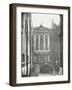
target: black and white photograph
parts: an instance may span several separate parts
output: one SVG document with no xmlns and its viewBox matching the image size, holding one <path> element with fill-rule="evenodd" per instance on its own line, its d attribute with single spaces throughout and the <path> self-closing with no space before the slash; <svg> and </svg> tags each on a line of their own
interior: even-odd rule
<svg viewBox="0 0 72 90">
<path fill-rule="evenodd" d="M 21 75 L 22 77 L 29 76 L 27 77 L 38 76 L 46 76 L 44 75 L 48 76 L 59 75 L 63 75 L 63 15 L 59 14 L 52 14 L 48 13 L 50 14 L 36 13 L 21 13 Z"/>
<path fill-rule="evenodd" d="M 36 85 L 60 83 L 69 83 L 70 81 L 70 9 L 69 7 L 55 6 L 37 5 L 18 4 L 12 4 L 11 9 L 12 10 L 11 15 L 13 14 L 13 18 L 11 18 L 11 39 L 12 37 L 11 44 L 11 50 L 10 65 L 11 71 L 9 76 L 13 78 L 10 78 L 11 84 L 16 85 Z"/>
</svg>

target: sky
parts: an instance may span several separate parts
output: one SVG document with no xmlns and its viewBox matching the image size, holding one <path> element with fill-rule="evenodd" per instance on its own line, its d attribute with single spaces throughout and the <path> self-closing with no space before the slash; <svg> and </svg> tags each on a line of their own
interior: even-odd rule
<svg viewBox="0 0 72 90">
<path fill-rule="evenodd" d="M 42 25 L 41 24 L 46 27 L 51 28 L 52 28 L 52 22 L 58 25 L 59 25 L 60 20 L 60 16 L 59 15 L 49 14 L 32 14 L 32 26 L 34 27 Z"/>
</svg>

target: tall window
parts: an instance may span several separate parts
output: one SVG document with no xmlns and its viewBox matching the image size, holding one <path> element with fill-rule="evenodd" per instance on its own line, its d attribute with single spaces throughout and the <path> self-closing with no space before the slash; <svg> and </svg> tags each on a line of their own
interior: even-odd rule
<svg viewBox="0 0 72 90">
<path fill-rule="evenodd" d="M 33 42 L 34 50 L 41 50 L 39 51 L 44 50 L 49 50 L 50 46 L 50 44 L 49 35 L 37 34 L 35 34 L 33 38 L 33 40 L 34 44 Z"/>
<path fill-rule="evenodd" d="M 43 39 L 43 35 L 40 35 L 40 50 L 43 50 L 43 42 L 44 44 Z"/>
<path fill-rule="evenodd" d="M 49 39 L 49 35 L 45 35 L 45 50 L 49 50 L 50 40 Z"/>
<path fill-rule="evenodd" d="M 38 33 L 36 36 L 36 50 L 38 50 Z"/>
<path fill-rule="evenodd" d="M 48 50 L 48 38 L 46 34 L 45 37 L 45 50 Z"/>
</svg>

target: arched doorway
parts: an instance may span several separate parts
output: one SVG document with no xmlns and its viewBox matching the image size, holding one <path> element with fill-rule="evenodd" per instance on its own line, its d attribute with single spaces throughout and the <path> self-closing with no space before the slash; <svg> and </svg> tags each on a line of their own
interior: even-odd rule
<svg viewBox="0 0 72 90">
<path fill-rule="evenodd" d="M 40 69 L 40 73 L 43 73 L 46 74 L 44 73 L 51 74 L 53 73 L 53 69 L 50 65 L 46 64 L 42 65 L 41 65 Z"/>
</svg>

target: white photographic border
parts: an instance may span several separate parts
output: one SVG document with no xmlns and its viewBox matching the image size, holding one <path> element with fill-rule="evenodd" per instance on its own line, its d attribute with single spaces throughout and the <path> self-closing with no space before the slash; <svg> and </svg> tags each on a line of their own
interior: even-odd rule
<svg viewBox="0 0 72 90">
<path fill-rule="evenodd" d="M 44 82 L 52 82 L 56 81 L 54 82 L 59 81 L 68 81 L 68 10 L 62 9 L 56 9 L 48 8 L 50 9 L 46 8 L 37 8 L 31 7 L 33 8 L 29 7 L 16 7 L 16 33 L 17 31 L 16 36 L 16 83 L 29 83 Z M 45 76 L 41 77 L 43 76 L 39 77 L 23 77 L 25 78 L 21 77 L 21 13 L 23 12 L 29 12 L 34 13 L 32 12 L 40 13 L 44 13 L 59 14 L 63 14 L 63 75 L 57 76 L 59 75 L 53 76 Z"/>
</svg>

